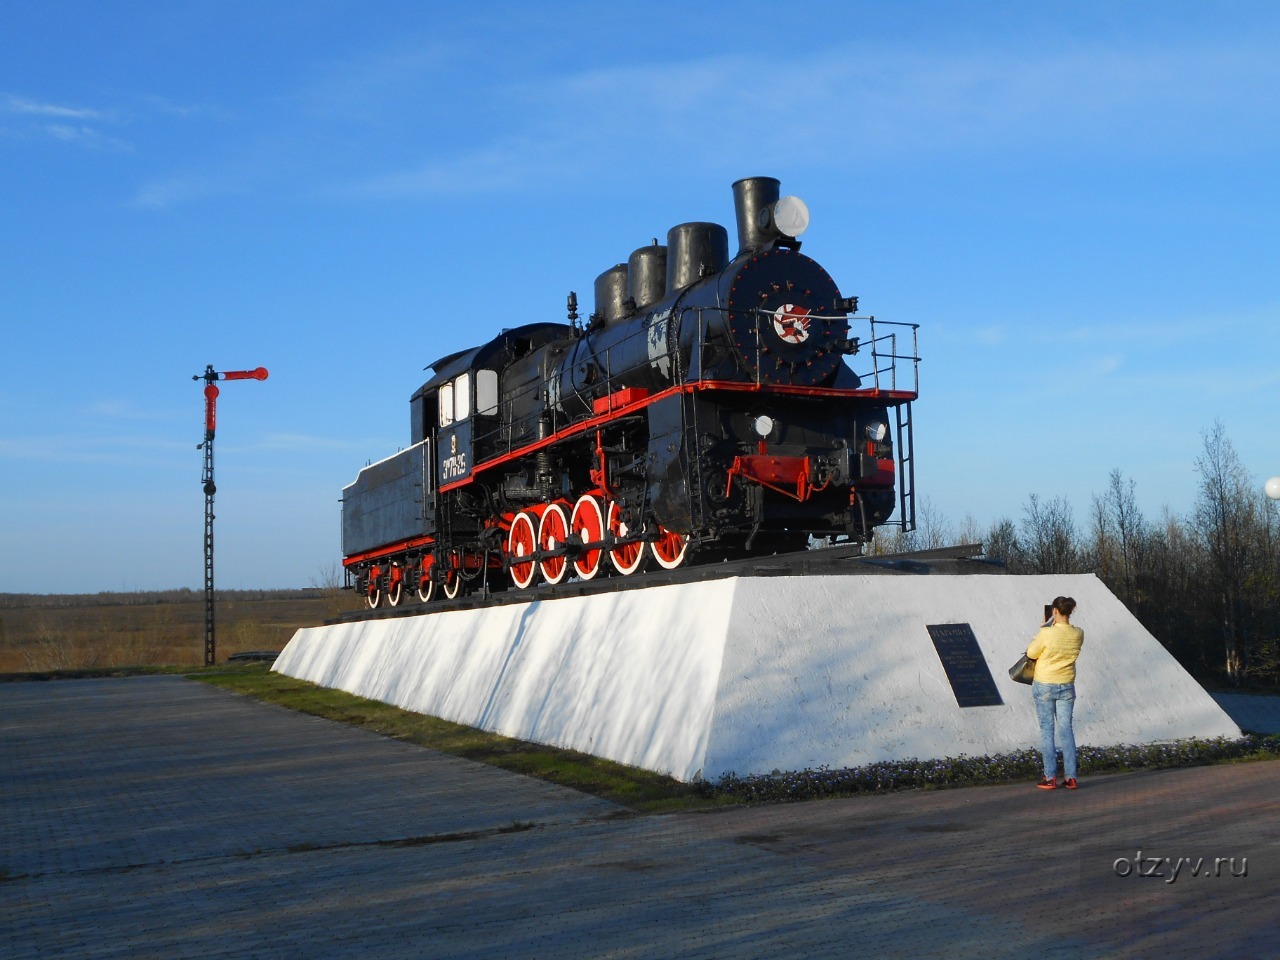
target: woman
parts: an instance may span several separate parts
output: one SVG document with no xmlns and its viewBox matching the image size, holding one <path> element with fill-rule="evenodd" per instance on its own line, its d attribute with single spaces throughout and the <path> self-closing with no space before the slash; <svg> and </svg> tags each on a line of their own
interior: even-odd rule
<svg viewBox="0 0 1280 960">
<path fill-rule="evenodd" d="M 1083 631 L 1070 624 L 1070 617 L 1076 606 L 1074 598 L 1058 596 L 1053 602 L 1052 619 L 1037 632 L 1026 652 L 1026 656 L 1036 661 L 1032 689 L 1040 726 L 1044 776 L 1037 786 L 1050 791 L 1057 788 L 1057 754 L 1055 738 L 1063 753 L 1064 786 L 1068 789 L 1077 789 L 1077 757 L 1072 722 L 1075 693 L 1075 664 L 1080 652 L 1084 637 Z"/>
</svg>

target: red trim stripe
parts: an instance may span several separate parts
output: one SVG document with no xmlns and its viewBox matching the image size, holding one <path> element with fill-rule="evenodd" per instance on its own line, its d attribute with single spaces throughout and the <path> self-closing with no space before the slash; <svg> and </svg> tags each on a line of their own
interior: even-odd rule
<svg viewBox="0 0 1280 960">
<path fill-rule="evenodd" d="M 434 543 L 435 538 L 430 536 L 417 537 L 350 556 L 343 560 L 344 567 L 349 567 L 365 561 L 385 559 L 399 553 L 404 552 Z"/>
<path fill-rule="evenodd" d="M 911 391 L 872 389 L 846 389 L 768 385 L 727 381 L 699 381 L 693 383 L 678 385 L 632 403 L 617 407 L 607 413 L 582 420 L 544 439 L 475 465 L 468 477 L 439 487 L 437 492 L 446 493 L 472 483 L 477 473 L 545 449 L 573 436 L 598 428 L 628 414 L 637 412 L 654 403 L 681 392 L 691 393 L 712 390 L 720 391 L 802 396 L 876 400 L 904 402 L 915 400 L 919 394 Z"/>
</svg>

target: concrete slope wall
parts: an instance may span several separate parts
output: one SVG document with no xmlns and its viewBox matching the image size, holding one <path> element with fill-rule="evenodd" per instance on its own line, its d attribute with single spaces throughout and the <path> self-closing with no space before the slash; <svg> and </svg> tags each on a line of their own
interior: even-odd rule
<svg viewBox="0 0 1280 960">
<path fill-rule="evenodd" d="M 1073 595 L 1080 605 L 1073 620 L 1086 631 L 1086 643 L 1078 668 L 1077 741 L 1098 746 L 1190 737 L 1240 736 L 1236 725 L 1094 576 L 875 576 L 732 579 L 728 580 L 300 630 L 275 664 L 282 673 L 502 734 L 580 750 L 687 780 L 823 766 L 844 767 L 882 760 L 1002 753 L 1038 744 L 1030 687 L 1009 681 L 1007 671 L 1034 634 L 1043 605 L 1059 594 Z M 926 625 L 969 623 L 1005 704 L 960 709 Z"/>
<path fill-rule="evenodd" d="M 273 667 L 282 673 L 412 710 L 514 737 L 574 749 L 689 780 L 702 768 L 734 589 L 734 580 L 592 596 L 299 630 Z"/>
<path fill-rule="evenodd" d="M 1038 727 L 1029 687 L 1009 680 L 1006 670 L 1020 657 L 1038 627 L 1043 606 L 1059 595 L 1073 596 L 1080 604 L 1072 621 L 1085 630 L 1085 645 L 1077 668 L 1076 742 L 1100 746 L 1192 737 L 1240 736 L 1239 728 L 1095 576 L 971 576 L 771 578 L 758 580 L 736 595 L 716 700 L 716 714 L 704 769 L 705 776 L 858 765 L 882 760 L 1004 753 L 1038 745 Z M 926 625 L 970 623 L 1005 705 L 960 709 Z"/>
</svg>

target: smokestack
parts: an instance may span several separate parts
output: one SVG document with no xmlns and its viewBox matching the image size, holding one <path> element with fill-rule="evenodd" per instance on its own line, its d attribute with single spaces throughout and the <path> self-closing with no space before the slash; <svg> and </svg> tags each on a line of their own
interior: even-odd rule
<svg viewBox="0 0 1280 960">
<path fill-rule="evenodd" d="M 771 177 L 754 177 L 737 180 L 733 185 L 739 245 L 738 255 L 760 249 L 779 235 L 772 227 L 769 210 L 780 198 L 780 181 Z"/>
</svg>

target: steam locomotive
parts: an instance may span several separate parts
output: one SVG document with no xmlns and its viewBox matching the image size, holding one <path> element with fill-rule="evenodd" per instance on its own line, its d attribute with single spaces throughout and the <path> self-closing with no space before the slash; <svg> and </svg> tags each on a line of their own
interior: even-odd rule
<svg viewBox="0 0 1280 960">
<path fill-rule="evenodd" d="M 410 399 L 411 446 L 362 470 L 342 495 L 342 544 L 347 581 L 371 607 L 474 590 L 528 589 L 541 582 L 634 575 L 651 562 L 668 570 L 693 562 L 802 549 L 814 539 L 865 542 L 886 521 L 913 526 L 910 405 L 919 392 L 915 326 L 858 318 L 868 335 L 851 335 L 857 297 L 844 297 L 824 268 L 799 251 L 810 213 L 799 197 L 781 196 L 777 179 L 758 176 L 733 183 L 739 251 L 730 259 L 727 229 L 711 222 L 682 223 L 595 279 L 595 311 L 582 323 L 574 293 L 569 293 L 566 323 L 540 322 L 501 331 L 493 340 L 431 363 L 432 375 Z"/>
</svg>

